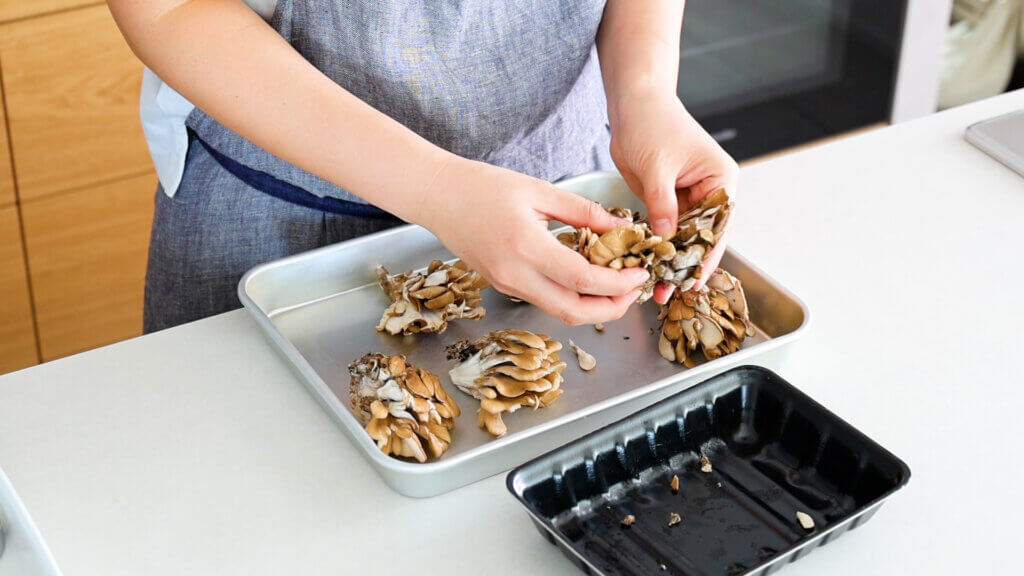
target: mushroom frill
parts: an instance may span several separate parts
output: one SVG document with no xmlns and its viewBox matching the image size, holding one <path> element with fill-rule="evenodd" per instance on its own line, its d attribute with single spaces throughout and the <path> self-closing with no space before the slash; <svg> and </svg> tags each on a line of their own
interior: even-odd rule
<svg viewBox="0 0 1024 576">
<path fill-rule="evenodd" d="M 392 301 L 384 313 L 376 329 L 390 334 L 439 333 L 446 329 L 449 321 L 460 319 L 479 319 L 485 317 L 486 311 L 480 304 L 482 299 L 480 292 L 488 286 L 488 282 L 460 260 L 448 265 L 435 259 L 424 272 L 411 272 L 391 275 L 384 266 L 378 266 L 377 274 L 380 285 Z"/>
<path fill-rule="evenodd" d="M 447 347 L 448 359 L 460 361 L 449 373 L 452 382 L 461 390 L 479 399 L 482 403 L 478 413 L 478 424 L 497 438 L 508 432 L 501 414 L 514 412 L 524 406 L 536 409 L 549 405 L 562 395 L 562 373 L 566 366 L 557 353 L 563 345 L 547 336 L 520 330 L 499 330 L 475 341 L 463 341 Z"/>
<path fill-rule="evenodd" d="M 350 396 L 351 404 L 367 432 L 385 454 L 425 462 L 430 457 L 439 458 L 448 448 L 452 440 L 450 433 L 461 410 L 446 392 L 437 376 L 406 361 L 405 356 L 397 355 L 368 354 L 348 366 L 351 375 Z"/>
<path fill-rule="evenodd" d="M 658 281 L 674 284 L 686 292 L 695 284 L 700 274 L 700 264 L 720 239 L 726 228 L 734 206 L 724 189 L 719 189 L 709 195 L 697 206 L 680 216 L 675 234 L 669 239 L 654 234 L 646 218 L 641 217 L 624 208 L 608 209 L 611 214 L 633 221 L 631 225 L 620 227 L 599 235 L 586 227 L 559 234 L 558 238 L 563 244 L 577 251 L 594 264 L 617 269 L 641 266 L 650 272 L 650 277 L 643 287 L 639 301 L 644 302 L 652 296 L 654 286 Z"/>
<path fill-rule="evenodd" d="M 699 350 L 709 360 L 737 351 L 744 339 L 753 335 L 753 328 L 749 320 L 747 304 L 740 281 L 719 267 L 700 290 L 676 291 L 667 303 L 661 307 L 659 319 L 663 322 L 658 346 L 660 354 L 666 359 L 692 367 L 696 365 L 692 354 Z"/>
</svg>

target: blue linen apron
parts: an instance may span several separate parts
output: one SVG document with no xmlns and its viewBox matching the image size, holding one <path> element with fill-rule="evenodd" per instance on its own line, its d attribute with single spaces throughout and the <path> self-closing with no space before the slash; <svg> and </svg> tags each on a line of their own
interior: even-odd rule
<svg viewBox="0 0 1024 576">
<path fill-rule="evenodd" d="M 594 42 L 605 2 L 584 0 L 503 2 L 479 0 L 419 1 L 397 0 L 279 0 L 270 24 L 301 54 L 340 86 L 436 145 L 459 155 L 552 181 L 593 170 L 611 168 L 605 96 Z M 239 306 L 233 283 L 252 265 L 292 252 L 297 252 L 399 223 L 391 215 L 348 192 L 273 155 L 242 138 L 197 108 L 186 121 L 193 140 L 181 186 L 172 199 L 158 195 L 147 282 L 146 331 L 151 331 Z M 294 215 L 297 209 L 312 211 L 312 219 L 332 217 L 333 234 L 311 234 L 307 240 L 282 247 L 270 232 L 248 241 L 246 250 L 236 250 L 231 224 L 233 216 L 209 198 L 188 198 L 189 193 L 213 195 L 238 208 L 237 199 L 224 193 L 233 186 L 243 198 L 255 192 L 274 199 L 252 199 L 270 213 L 260 216 L 272 222 L 278 212 Z M 220 222 L 215 232 L 201 233 L 189 221 Z M 199 210 L 221 212 L 217 214 L 185 214 Z"/>
</svg>

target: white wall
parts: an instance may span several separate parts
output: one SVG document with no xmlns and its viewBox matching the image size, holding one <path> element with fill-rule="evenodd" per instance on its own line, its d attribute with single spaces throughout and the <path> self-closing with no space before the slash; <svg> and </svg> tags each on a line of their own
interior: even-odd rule
<svg viewBox="0 0 1024 576">
<path fill-rule="evenodd" d="M 929 114 L 935 111 L 936 107 L 944 37 L 947 29 L 953 0 L 909 0 L 904 30 L 904 38 L 898 70 L 898 75 L 891 120 L 894 124 Z"/>
</svg>

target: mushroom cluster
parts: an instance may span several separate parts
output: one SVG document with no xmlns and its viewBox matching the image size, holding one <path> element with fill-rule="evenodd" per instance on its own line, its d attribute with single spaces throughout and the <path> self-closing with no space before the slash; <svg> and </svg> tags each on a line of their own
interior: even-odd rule
<svg viewBox="0 0 1024 576">
<path fill-rule="evenodd" d="M 585 227 L 561 234 L 557 237 L 565 245 L 579 252 L 593 264 L 615 268 L 643 267 L 651 273 L 650 279 L 643 287 L 639 302 L 646 301 L 652 295 L 654 285 L 659 281 L 677 285 L 683 291 L 689 290 L 700 276 L 700 264 L 722 236 L 733 208 L 725 189 L 719 189 L 709 195 L 697 206 L 680 216 L 676 233 L 670 238 L 662 238 L 654 234 L 647 220 L 624 208 L 613 208 L 609 210 L 613 215 L 632 220 L 632 225 L 617 228 L 600 235 Z"/>
<path fill-rule="evenodd" d="M 514 412 L 524 405 L 534 409 L 550 405 L 562 395 L 562 373 L 566 366 L 557 353 L 563 345 L 547 336 L 526 331 L 510 329 L 495 331 L 475 341 L 462 341 L 447 347 L 448 358 L 460 362 L 449 373 L 451 380 L 458 388 L 480 400 L 481 404 L 478 414 L 478 425 L 497 437 L 504 435 L 508 431 L 501 414 Z"/>
<path fill-rule="evenodd" d="M 749 320 L 747 304 L 740 281 L 719 267 L 700 290 L 675 291 L 668 303 L 662 306 L 659 316 L 662 326 L 658 345 L 660 354 L 669 361 L 679 362 L 689 367 L 697 365 L 691 354 L 699 349 L 709 361 L 738 350 L 744 339 L 753 335 L 753 328 Z"/>
<path fill-rule="evenodd" d="M 412 272 L 391 275 L 384 266 L 378 266 L 377 274 L 380 285 L 392 301 L 385 311 L 376 329 L 390 334 L 439 333 L 446 329 L 449 321 L 463 318 L 479 319 L 484 317 L 486 310 L 480 305 L 481 299 L 480 291 L 488 286 L 488 282 L 460 260 L 450 265 L 435 259 L 424 273 Z"/>
<path fill-rule="evenodd" d="M 368 354 L 348 366 L 351 375 L 350 402 L 367 432 L 386 455 L 411 458 L 424 463 L 429 457 L 439 458 L 448 448 L 452 440 L 451 431 L 461 410 L 446 392 L 437 376 L 408 362 L 403 355 L 387 356 L 380 354 Z"/>
</svg>

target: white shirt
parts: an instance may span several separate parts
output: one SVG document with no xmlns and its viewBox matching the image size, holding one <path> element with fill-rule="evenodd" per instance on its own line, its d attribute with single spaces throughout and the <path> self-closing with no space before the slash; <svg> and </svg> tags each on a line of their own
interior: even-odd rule
<svg viewBox="0 0 1024 576">
<path fill-rule="evenodd" d="M 169 197 L 174 195 L 182 179 L 188 147 L 188 139 L 185 121 L 195 106 L 165 83 L 147 67 L 144 71 L 140 99 L 140 117 L 144 133 L 160 184 Z M 268 21 L 276 8 L 277 0 L 244 0 L 246 4 Z"/>
</svg>

